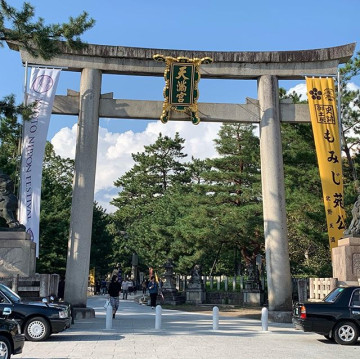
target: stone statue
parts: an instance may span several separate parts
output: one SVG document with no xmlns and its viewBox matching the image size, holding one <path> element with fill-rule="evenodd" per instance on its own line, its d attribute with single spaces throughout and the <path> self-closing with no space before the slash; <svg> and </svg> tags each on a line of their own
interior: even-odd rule
<svg viewBox="0 0 360 359">
<path fill-rule="evenodd" d="M 192 268 L 191 277 L 189 283 L 202 283 L 201 276 L 201 269 L 200 265 L 195 265 L 193 269 Z"/>
<path fill-rule="evenodd" d="M 201 266 L 197 264 L 198 265 L 194 265 L 193 269 L 191 271 L 191 277 L 187 285 L 186 292 L 186 303 L 193 304 L 199 304 L 204 303 L 204 302 L 206 298 L 205 287 L 201 277 Z"/>
<path fill-rule="evenodd" d="M 14 185 L 13 182 L 8 175 L 7 175 L 0 170 L 0 218 L 4 219 L 8 227 L 2 228 L 0 226 L 0 230 L 25 230 L 24 226 L 20 224 L 16 218 L 16 211 L 18 206 L 18 202 L 16 196 L 12 193 Z"/>
<path fill-rule="evenodd" d="M 245 245 L 241 247 L 241 253 L 244 259 L 245 263 L 246 270 L 248 277 L 245 283 L 245 289 L 253 289 L 257 290 L 261 288 L 260 277 L 259 278 L 261 266 L 262 266 L 260 253 L 261 247 L 260 243 L 255 241 L 251 241 L 250 245 Z"/>
<path fill-rule="evenodd" d="M 360 194 L 354 204 L 352 211 L 352 215 L 353 217 L 349 227 L 344 233 L 345 235 L 349 235 L 355 237 L 360 237 Z"/>
</svg>

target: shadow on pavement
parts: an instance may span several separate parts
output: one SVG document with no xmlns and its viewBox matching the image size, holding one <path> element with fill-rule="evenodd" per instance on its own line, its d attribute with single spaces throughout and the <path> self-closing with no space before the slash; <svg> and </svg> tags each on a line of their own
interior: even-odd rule
<svg viewBox="0 0 360 359">
<path fill-rule="evenodd" d="M 50 338 L 46 341 L 49 342 L 57 342 L 82 341 L 86 342 L 93 341 L 119 340 L 124 339 L 124 336 L 117 333 L 112 332 L 107 334 L 102 331 L 101 333 L 93 334 L 76 334 L 62 335 L 62 334 L 50 336 Z"/>
</svg>

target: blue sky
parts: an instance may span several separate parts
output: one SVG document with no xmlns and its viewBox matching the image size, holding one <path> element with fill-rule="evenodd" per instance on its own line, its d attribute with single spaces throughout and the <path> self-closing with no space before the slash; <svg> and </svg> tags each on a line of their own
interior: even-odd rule
<svg viewBox="0 0 360 359">
<path fill-rule="evenodd" d="M 76 17 L 84 10 L 97 21 L 94 28 L 86 32 L 82 38 L 89 43 L 154 48 L 226 51 L 274 51 L 311 49 L 337 46 L 358 41 L 360 32 L 360 0 L 299 1 L 217 1 L 213 0 L 172 2 L 167 1 L 73 0 L 52 1 L 32 0 L 37 16 L 43 17 L 46 23 L 66 22 L 70 16 Z M 108 202 L 116 192 L 111 183 L 132 166 L 130 153 L 142 151 L 143 145 L 154 141 L 159 131 L 172 136 L 176 130 L 186 139 L 187 154 L 202 158 L 214 156 L 215 152 L 212 144 L 220 125 L 210 124 L 195 126 L 184 123 L 162 125 L 156 121 L 116 120 L 100 119 L 98 170 L 96 182 L 96 200 L 111 212 Z M 104 75 L 102 82 L 102 93 L 114 92 L 114 98 L 162 100 L 163 78 Z M 245 97 L 257 97 L 255 81 L 219 80 L 203 80 L 199 84 L 201 102 L 245 103 Z M 1 66 L 0 97 L 13 92 L 21 102 L 24 73 L 19 54 L 8 49 L 6 45 L 1 51 Z M 52 116 L 48 137 L 52 141 L 57 152 L 64 156 L 73 156 L 74 152 L 77 118 L 64 116 Z M 65 94 L 67 89 L 79 90 L 80 74 L 63 71 L 60 77 L 57 94 Z M 289 89 L 302 82 L 281 81 L 280 86 Z M 8 0 L 11 5 L 19 8 L 23 1 Z M 359 84 L 358 79 L 354 79 L 355 84 Z"/>
</svg>

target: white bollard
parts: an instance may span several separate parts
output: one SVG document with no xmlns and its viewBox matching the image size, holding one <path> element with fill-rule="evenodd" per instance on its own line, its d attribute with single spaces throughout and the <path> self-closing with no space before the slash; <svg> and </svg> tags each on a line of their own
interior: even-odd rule
<svg viewBox="0 0 360 359">
<path fill-rule="evenodd" d="M 161 305 L 157 305 L 156 308 L 155 326 L 155 330 L 160 330 L 161 328 L 161 321 L 162 309 Z"/>
<path fill-rule="evenodd" d="M 268 331 L 268 309 L 265 307 L 262 308 L 261 317 L 262 327 L 262 331 Z"/>
<path fill-rule="evenodd" d="M 219 309 L 216 305 L 213 309 L 213 330 L 218 330 L 219 328 Z"/>
<path fill-rule="evenodd" d="M 112 308 L 111 304 L 109 304 L 106 309 L 106 329 L 108 330 L 112 329 Z"/>
</svg>

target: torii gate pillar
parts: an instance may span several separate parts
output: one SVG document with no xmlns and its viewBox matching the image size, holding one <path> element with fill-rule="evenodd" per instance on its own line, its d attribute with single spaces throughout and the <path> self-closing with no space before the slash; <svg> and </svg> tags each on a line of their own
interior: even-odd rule
<svg viewBox="0 0 360 359">
<path fill-rule="evenodd" d="M 90 69 L 86 68 L 82 70 L 80 88 L 80 99 L 75 158 L 75 171 L 74 175 L 72 205 L 70 223 L 70 232 L 68 246 L 68 252 L 66 269 L 65 300 L 69 302 L 75 307 L 86 307 L 88 282 L 92 228 L 95 179 L 97 153 L 99 118 L 99 109 L 101 86 L 101 71 L 96 69 Z"/>
<path fill-rule="evenodd" d="M 286 313 L 286 318 L 291 312 L 292 298 L 290 266 L 289 259 L 286 221 L 284 175 L 280 125 L 280 116 L 278 88 L 278 81 L 276 76 L 265 75 L 258 78 L 258 96 L 260 108 L 260 144 L 262 187 L 265 246 L 268 291 L 269 311 L 278 316 Z"/>
</svg>

